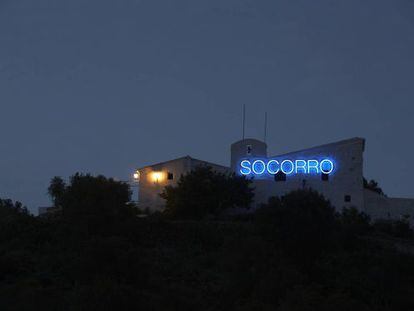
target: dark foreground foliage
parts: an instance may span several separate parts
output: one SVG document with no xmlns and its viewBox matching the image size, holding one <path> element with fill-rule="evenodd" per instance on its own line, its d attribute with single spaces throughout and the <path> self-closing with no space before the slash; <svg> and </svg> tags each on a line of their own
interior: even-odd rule
<svg viewBox="0 0 414 311">
<path fill-rule="evenodd" d="M 316 193 L 301 191 L 289 195 L 282 199 L 274 199 L 254 215 L 244 219 L 220 221 L 200 221 L 166 220 L 159 216 L 142 219 L 135 217 L 121 217 L 111 222 L 106 231 L 84 231 L 81 223 L 60 215 L 48 218 L 31 217 L 24 208 L 9 201 L 0 201 L 0 310 L 267 310 L 414 310 L 414 256 L 397 251 L 392 243 L 383 243 L 392 240 L 387 233 L 381 233 L 380 239 L 375 228 L 369 225 L 365 216 L 353 210 L 346 210 L 342 216 L 335 215 L 329 203 Z M 411 245 L 412 241 L 398 241 Z"/>
<path fill-rule="evenodd" d="M 124 220 L 132 218 L 136 213 L 133 205 L 129 203 L 131 200 L 131 190 L 127 183 L 116 181 L 111 178 L 107 178 L 103 176 L 93 176 L 89 174 L 81 174 L 77 173 L 70 178 L 69 184 L 67 184 L 59 177 L 54 177 L 51 182 L 48 191 L 58 215 L 67 223 L 91 234 L 106 234 L 111 231 L 111 227 L 118 224 Z"/>
<path fill-rule="evenodd" d="M 251 181 L 243 176 L 238 176 L 234 174 L 226 174 L 215 171 L 210 167 L 200 166 L 189 173 L 185 175 L 181 176 L 176 186 L 167 186 L 161 194 L 166 203 L 166 207 L 164 213 L 166 217 L 178 219 L 201 219 L 210 216 L 215 216 L 220 215 L 223 211 L 234 208 L 248 208 L 250 205 L 254 196 L 254 190 L 251 186 Z"/>
</svg>

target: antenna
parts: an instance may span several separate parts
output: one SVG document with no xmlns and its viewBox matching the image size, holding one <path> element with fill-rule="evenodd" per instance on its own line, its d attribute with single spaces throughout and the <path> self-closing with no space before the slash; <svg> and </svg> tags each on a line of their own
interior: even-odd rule
<svg viewBox="0 0 414 311">
<path fill-rule="evenodd" d="M 265 112 L 264 125 L 264 141 L 266 144 L 267 136 L 267 112 Z"/>
<path fill-rule="evenodd" d="M 244 141 L 245 137 L 245 114 L 246 108 L 244 103 L 243 106 L 243 116 L 242 131 L 242 138 Z"/>
</svg>

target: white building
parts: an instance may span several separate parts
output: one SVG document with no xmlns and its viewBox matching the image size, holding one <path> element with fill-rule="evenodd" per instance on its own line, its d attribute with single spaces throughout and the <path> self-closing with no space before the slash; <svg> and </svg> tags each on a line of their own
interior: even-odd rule
<svg viewBox="0 0 414 311">
<path fill-rule="evenodd" d="M 231 170 L 227 167 L 208 162 L 195 159 L 188 156 L 183 157 L 168 161 L 159 163 L 141 168 L 137 170 L 139 177 L 139 206 L 144 209 L 148 209 L 151 211 L 159 211 L 163 209 L 164 205 L 164 201 L 160 196 L 160 194 L 166 185 L 176 185 L 181 175 L 183 175 L 189 172 L 199 166 L 207 166 L 212 167 L 215 171 L 224 172 L 228 172 Z"/>
<path fill-rule="evenodd" d="M 408 218 L 413 225 L 414 221 L 414 199 L 406 199 L 390 198 L 364 188 L 363 175 L 363 154 L 365 146 L 365 140 L 359 137 L 349 139 L 275 156 L 268 156 L 266 143 L 255 139 L 244 139 L 231 145 L 231 160 L 230 167 L 223 166 L 195 159 L 188 156 L 144 167 L 137 170 L 140 176 L 139 187 L 139 204 L 141 208 L 147 208 L 151 211 L 162 210 L 165 202 L 159 195 L 166 185 L 175 185 L 180 177 L 200 165 L 210 166 L 215 170 L 222 172 L 233 172 L 240 175 L 243 171 L 240 163 L 244 160 L 250 160 L 250 164 L 258 159 L 271 159 L 279 165 L 278 174 L 269 174 L 255 175 L 252 180 L 255 191 L 254 208 L 265 202 L 272 196 L 280 196 L 296 189 L 311 188 L 323 194 L 339 212 L 344 207 L 354 207 L 370 215 L 372 219 L 399 219 L 403 217 Z M 302 175 L 296 168 L 296 174 L 283 174 L 281 164 L 284 158 L 293 163 L 305 162 L 306 159 L 331 159 L 335 166 L 333 171 L 325 174 L 315 166 L 311 174 L 309 162 L 308 170 L 304 169 Z M 255 174 L 247 174 L 248 179 Z M 258 166 L 263 163 L 259 160 Z"/>
</svg>

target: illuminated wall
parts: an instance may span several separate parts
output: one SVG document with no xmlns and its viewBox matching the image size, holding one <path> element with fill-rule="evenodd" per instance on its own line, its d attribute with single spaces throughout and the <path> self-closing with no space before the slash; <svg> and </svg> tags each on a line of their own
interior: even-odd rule
<svg viewBox="0 0 414 311">
<path fill-rule="evenodd" d="M 188 156 L 180 158 L 144 167 L 139 170 L 140 175 L 138 195 L 139 206 L 144 209 L 147 208 L 151 211 L 159 211 L 163 209 L 165 205 L 164 200 L 159 195 L 167 185 L 176 185 L 181 175 L 186 174 L 196 167 L 202 165 L 207 165 L 220 172 L 230 172 L 229 168 L 212 163 L 195 159 Z"/>
<path fill-rule="evenodd" d="M 276 156 L 269 156 L 265 155 L 260 157 L 247 155 L 247 146 L 253 143 L 249 141 L 240 141 L 234 144 L 238 147 L 231 149 L 236 153 L 232 154 L 233 171 L 237 174 L 246 175 L 253 178 L 255 193 L 255 207 L 266 202 L 270 196 L 280 196 L 297 189 L 312 188 L 322 193 L 339 210 L 346 206 L 354 206 L 362 210 L 364 209 L 363 188 L 363 162 L 364 140 L 360 138 L 355 138 Z M 320 165 L 328 160 L 333 164 L 324 168 Z M 277 173 L 280 169 L 284 174 L 283 178 L 278 178 Z M 244 160 L 250 162 L 249 166 L 247 162 L 241 165 Z M 258 142 L 259 147 L 264 142 Z M 233 159 L 239 160 L 233 163 Z"/>
<path fill-rule="evenodd" d="M 139 204 L 141 208 L 148 208 L 152 211 L 163 210 L 165 202 L 159 195 L 167 185 L 176 185 L 181 175 L 186 174 L 196 167 L 202 165 L 207 165 L 220 172 L 232 172 L 252 178 L 255 195 L 253 207 L 257 207 L 267 202 L 270 197 L 284 195 L 294 190 L 311 188 L 323 194 L 339 212 L 344 207 L 355 207 L 371 216 L 372 219 L 398 219 L 407 214 L 414 225 L 414 199 L 388 198 L 364 189 L 363 184 L 363 154 L 365 146 L 365 139 L 353 138 L 277 156 L 268 156 L 266 143 L 254 139 L 247 139 L 239 141 L 231 145 L 231 168 L 195 159 L 188 156 L 148 166 L 141 168 L 136 176 L 139 180 Z"/>
</svg>

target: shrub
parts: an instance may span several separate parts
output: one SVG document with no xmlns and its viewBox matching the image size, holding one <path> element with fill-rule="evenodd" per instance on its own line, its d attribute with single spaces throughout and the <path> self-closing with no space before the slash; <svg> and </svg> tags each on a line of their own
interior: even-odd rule
<svg viewBox="0 0 414 311">
<path fill-rule="evenodd" d="M 78 173 L 70 178 L 70 183 L 67 185 L 58 177 L 53 178 L 49 189 L 49 193 L 56 207 L 62 209 L 63 218 L 71 222 L 77 222 L 85 224 L 88 229 L 92 228 L 105 230 L 105 227 L 117 220 L 121 220 L 136 214 L 137 210 L 134 206 L 129 203 L 131 198 L 131 191 L 129 185 L 100 175 L 95 177 L 89 174 L 80 174 Z"/>
<path fill-rule="evenodd" d="M 216 172 L 210 167 L 201 166 L 187 174 L 182 176 L 178 182 L 177 186 L 167 186 L 160 196 L 166 200 L 166 207 L 164 214 L 174 218 L 195 219 L 199 219 L 209 215 L 216 215 L 227 209 L 236 207 L 247 208 L 250 206 L 253 196 L 253 189 L 249 187 L 252 182 L 244 177 L 237 176 L 233 174 L 227 174 Z"/>
<path fill-rule="evenodd" d="M 26 207 L 25 207 L 19 202 L 14 202 L 10 200 L 4 200 L 0 199 L 0 241 L 10 241 L 10 239 L 18 237 L 21 234 L 28 233 L 32 227 L 35 221 L 34 217 L 30 215 Z"/>
<path fill-rule="evenodd" d="M 397 220 L 399 221 L 392 220 L 378 219 L 373 225 L 374 230 L 379 233 L 390 235 L 394 237 L 400 238 L 411 239 L 414 237 L 414 232 L 411 228 L 409 222 L 405 220 Z"/>
<path fill-rule="evenodd" d="M 294 254 L 297 258 L 301 258 L 300 254 L 302 254 L 310 259 L 315 256 L 325 248 L 331 245 L 334 240 L 333 236 L 337 223 L 334 210 L 329 201 L 325 199 L 322 195 L 313 190 L 297 190 L 291 192 L 284 196 L 270 198 L 268 204 L 262 206 L 256 213 L 256 223 L 267 229 L 272 228 L 268 234 L 274 236 L 290 253 Z"/>
<path fill-rule="evenodd" d="M 382 189 L 376 181 L 371 179 L 369 182 L 366 178 L 363 178 L 363 185 L 365 189 L 375 192 L 381 195 L 386 196 Z"/>
<path fill-rule="evenodd" d="M 340 221 L 343 226 L 350 231 L 354 233 L 358 233 L 358 234 L 367 232 L 370 228 L 370 217 L 366 214 L 363 212 L 358 211 L 356 208 L 352 207 L 350 208 L 343 208 L 342 212 L 339 216 Z"/>
</svg>

